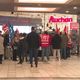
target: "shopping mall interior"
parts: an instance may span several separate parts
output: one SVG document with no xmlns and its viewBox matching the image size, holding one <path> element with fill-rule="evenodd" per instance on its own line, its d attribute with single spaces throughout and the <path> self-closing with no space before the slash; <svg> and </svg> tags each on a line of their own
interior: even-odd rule
<svg viewBox="0 0 80 80">
<path fill-rule="evenodd" d="M 6 57 L 5 56 L 4 54 L 6 50 L 4 48 L 3 51 L 2 64 L 0 61 L 0 80 L 80 80 L 80 0 L 28 0 L 0 0 L 0 31 L 1 31 L 3 36 L 2 36 L 3 38 L 8 31 L 9 33 L 9 38 L 8 36 L 9 42 L 10 44 L 11 42 L 14 31 L 15 33 L 27 35 L 30 33 L 31 33 L 31 29 L 33 26 L 36 30 L 36 32 L 39 36 L 40 35 L 44 33 L 44 31 L 46 31 L 52 36 L 56 33 L 61 33 L 65 32 L 68 36 L 71 36 L 68 38 L 71 38 L 71 44 L 69 48 L 70 48 L 70 54 L 67 50 L 68 50 L 66 46 L 66 50 L 68 56 L 65 59 L 63 54 L 61 57 L 61 60 L 57 60 L 58 54 L 58 52 L 57 51 L 56 58 L 55 60 L 54 56 L 54 51 L 52 47 L 52 43 L 50 46 L 50 51 L 49 58 L 48 62 L 46 56 L 44 56 L 44 62 L 42 59 L 42 51 L 43 49 L 40 45 L 38 52 L 38 66 L 36 67 L 35 65 L 31 66 L 29 61 L 30 61 L 29 55 L 27 55 L 27 60 L 24 55 L 24 60 L 23 63 L 19 64 L 18 65 L 19 59 L 18 55 L 16 58 L 18 60 L 13 60 L 14 56 L 13 58 L 14 51 L 13 48 L 11 44 L 7 46 L 8 49 Z M 1 54 L 2 50 L 1 46 L 0 47 L 0 56 Z M 0 45 L 1 45 L 1 42 L 2 42 L 0 37 Z M 28 52 L 24 54 L 29 54 L 29 51 L 26 51 Z M 66 41 L 64 37 L 63 42 Z M 60 52 L 61 54 L 61 50 L 60 48 Z M 54 41 L 54 36 L 53 39 Z M 1 37 L 1 33 L 0 35 Z M 44 53 L 46 53 L 45 51 Z M 35 62 L 35 59 L 34 60 Z"/>
</svg>

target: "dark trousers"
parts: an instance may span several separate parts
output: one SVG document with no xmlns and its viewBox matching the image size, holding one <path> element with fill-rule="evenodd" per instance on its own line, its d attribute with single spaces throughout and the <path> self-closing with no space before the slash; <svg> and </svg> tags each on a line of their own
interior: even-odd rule
<svg viewBox="0 0 80 80">
<path fill-rule="evenodd" d="M 19 57 L 19 63 L 23 63 L 24 59 L 24 58 L 23 54 L 20 54 Z"/>
<path fill-rule="evenodd" d="M 24 55 L 26 62 L 28 61 L 29 51 L 30 50 L 25 49 L 24 54 Z"/>
<path fill-rule="evenodd" d="M 20 49 L 18 54 L 19 58 L 19 63 L 22 63 L 24 60 L 24 50 L 22 49 L 23 50 Z"/>
<path fill-rule="evenodd" d="M 66 55 L 67 51 L 66 53 L 66 47 L 65 47 L 61 49 L 61 58 L 63 59 L 67 59 L 67 53 Z"/>
<path fill-rule="evenodd" d="M 17 60 L 18 50 L 14 50 L 13 48 L 13 61 L 16 61 Z"/>
<path fill-rule="evenodd" d="M 2 60 L 3 54 L 0 54 L 0 63 L 2 63 Z"/>
<path fill-rule="evenodd" d="M 33 64 L 33 59 L 34 57 L 35 65 L 39 64 L 38 63 L 38 50 L 34 48 L 30 49 L 29 50 L 29 56 L 30 64 Z"/>
<path fill-rule="evenodd" d="M 68 46 L 66 50 L 68 51 L 66 51 L 67 53 L 67 57 L 70 57 L 70 48 Z"/>
<path fill-rule="evenodd" d="M 8 59 L 9 55 L 8 57 L 8 50 L 6 45 L 4 48 L 4 59 Z"/>
<path fill-rule="evenodd" d="M 10 46 L 5 46 L 4 49 L 4 59 L 11 59 L 12 55 L 11 53 L 11 49 Z"/>
</svg>

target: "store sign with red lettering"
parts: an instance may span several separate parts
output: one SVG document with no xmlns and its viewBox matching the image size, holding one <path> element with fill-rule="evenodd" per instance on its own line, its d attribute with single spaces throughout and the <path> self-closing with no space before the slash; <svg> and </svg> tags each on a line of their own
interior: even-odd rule
<svg viewBox="0 0 80 80">
<path fill-rule="evenodd" d="M 72 22 L 74 20 L 71 18 L 65 17 L 67 18 L 63 17 L 55 18 L 54 16 L 50 16 L 49 21 L 50 22 Z"/>
<path fill-rule="evenodd" d="M 79 26 L 79 23 L 75 22 L 74 23 L 70 23 L 70 30 L 78 30 Z"/>
</svg>

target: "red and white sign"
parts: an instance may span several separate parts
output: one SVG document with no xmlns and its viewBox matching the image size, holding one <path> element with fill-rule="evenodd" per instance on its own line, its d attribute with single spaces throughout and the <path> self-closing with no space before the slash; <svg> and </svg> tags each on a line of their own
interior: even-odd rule
<svg viewBox="0 0 80 80">
<path fill-rule="evenodd" d="M 70 30 L 78 30 L 79 26 L 79 23 L 75 22 L 71 23 L 70 24 Z"/>
<path fill-rule="evenodd" d="M 65 17 L 67 18 L 63 17 L 55 18 L 54 16 L 50 16 L 49 21 L 50 22 L 72 22 L 74 20 L 71 18 Z"/>
</svg>

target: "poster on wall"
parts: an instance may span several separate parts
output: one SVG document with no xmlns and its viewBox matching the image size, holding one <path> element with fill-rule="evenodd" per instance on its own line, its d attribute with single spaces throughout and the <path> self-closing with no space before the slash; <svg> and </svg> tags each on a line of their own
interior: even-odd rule
<svg viewBox="0 0 80 80">
<path fill-rule="evenodd" d="M 72 39 L 72 41 L 76 42 L 75 41 L 77 42 L 78 36 L 79 24 L 80 23 L 73 22 L 75 23 L 70 23 L 70 28 Z"/>
<path fill-rule="evenodd" d="M 75 22 L 71 23 L 70 24 L 70 30 L 76 30 L 76 32 L 79 28 L 79 23 Z"/>
<path fill-rule="evenodd" d="M 78 51 L 78 44 L 79 38 L 78 33 L 79 27 L 79 23 L 75 22 L 74 23 L 70 23 L 70 27 L 71 35 L 72 44 L 72 48 L 71 53 L 77 53 Z"/>
</svg>

